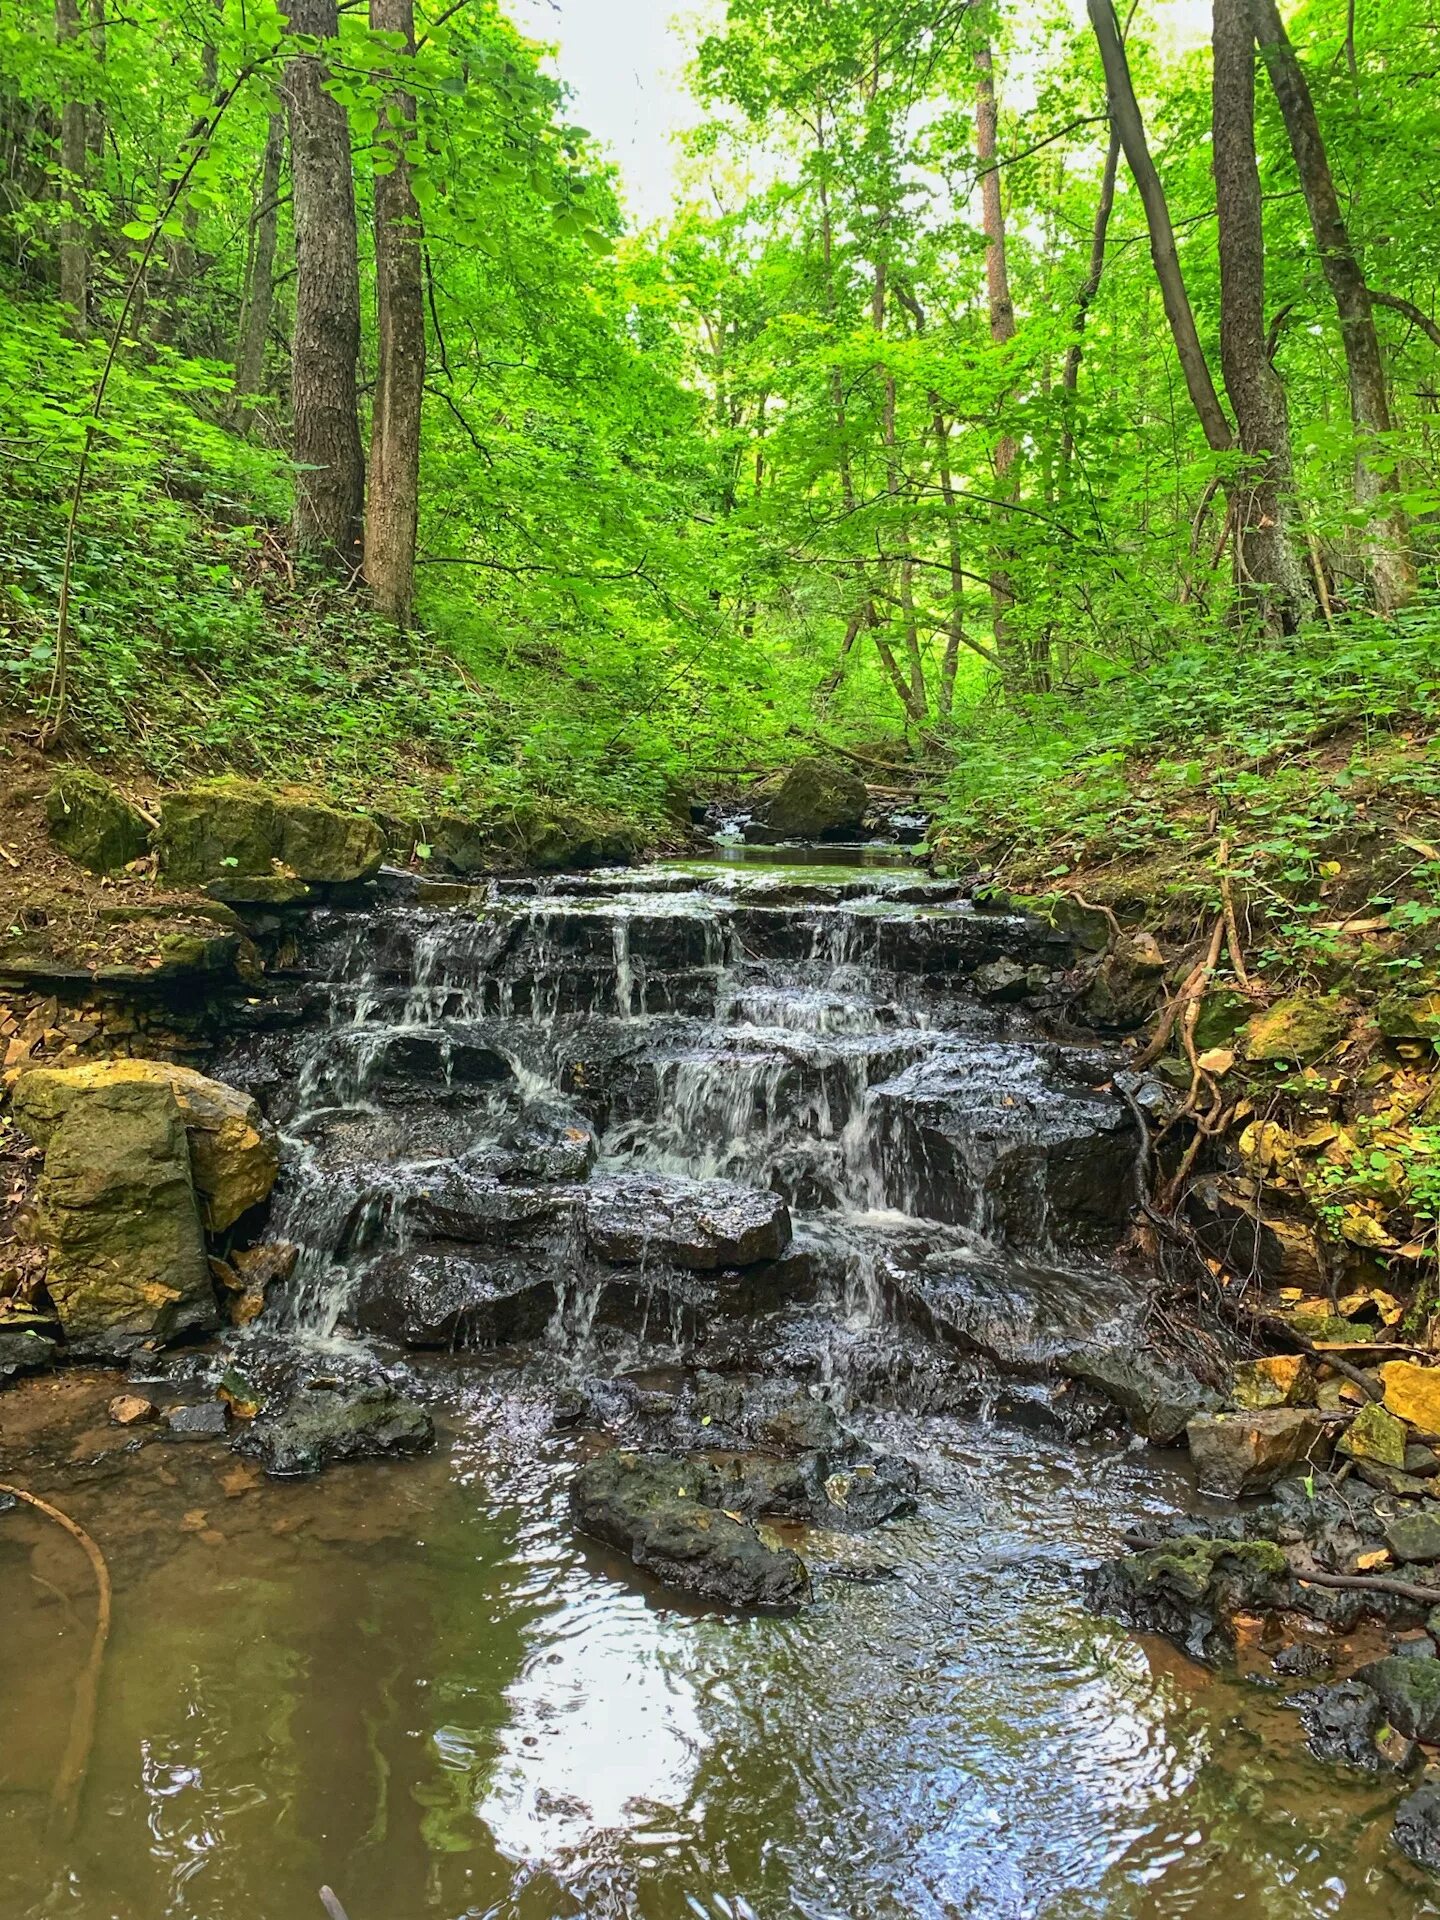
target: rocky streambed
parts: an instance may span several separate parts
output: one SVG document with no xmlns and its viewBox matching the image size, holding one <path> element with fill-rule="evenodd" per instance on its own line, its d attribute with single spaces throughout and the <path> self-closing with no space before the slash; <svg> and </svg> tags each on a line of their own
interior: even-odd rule
<svg viewBox="0 0 1440 1920">
<path fill-rule="evenodd" d="M 1430 1640 L 1415 1604 L 1304 1584 L 1318 1527 L 1379 1528 L 1318 1472 L 1332 1436 L 1290 1374 L 1256 1373 L 1240 1428 L 1213 1413 L 1232 1379 L 1157 1331 L 1151 1272 L 1118 1250 L 1136 1200 L 1142 1126 L 1158 1091 L 1064 1025 L 1078 956 L 1063 933 L 1022 913 L 987 911 L 894 856 L 781 853 L 472 886 L 385 872 L 368 898 L 270 911 L 267 980 L 204 1063 L 237 1096 L 230 1143 L 279 1166 L 269 1199 L 224 1192 L 194 1150 L 186 1325 L 83 1327 L 72 1351 L 124 1353 L 131 1381 L 71 1369 L 0 1400 L 4 1466 L 53 1491 L 114 1552 L 118 1624 L 76 1836 L 58 1847 L 42 1801 L 55 1709 L 83 1641 L 84 1587 L 30 1512 L 0 1520 L 0 1566 L 56 1591 L 1 1659 L 16 1762 L 3 1813 L 22 1842 L 0 1877 L 0 1911 L 31 1912 L 65 1875 L 76 1912 L 310 1913 L 319 1883 L 350 1878 L 350 1910 L 502 1915 L 1162 1914 L 1252 1899 L 1266 1915 L 1430 1911 L 1429 1881 L 1387 1838 L 1400 1776 L 1419 1762 L 1430 1721 L 1394 1738 Z M 1154 1452 L 1192 1426 L 1244 1490 L 1278 1480 L 1278 1493 L 1242 1511 L 1197 1491 L 1183 1456 Z M 153 1163 L 158 1110 L 187 1089 L 146 1076 L 109 1094 Z M 1239 1644 L 1246 1683 L 1105 1624 L 1118 1614 L 1212 1662 Z M 62 1096 L 37 1084 L 29 1099 L 40 1138 L 74 1126 Z M 220 1342 L 158 1349 L 157 1339 L 211 1327 L 222 1298 L 236 1323 Z M 1306 1634 L 1325 1606 L 1344 1643 Z M 1312 1670 L 1339 1650 L 1343 1687 Z M 1308 1681 L 1304 1717 L 1281 1698 Z"/>
</svg>

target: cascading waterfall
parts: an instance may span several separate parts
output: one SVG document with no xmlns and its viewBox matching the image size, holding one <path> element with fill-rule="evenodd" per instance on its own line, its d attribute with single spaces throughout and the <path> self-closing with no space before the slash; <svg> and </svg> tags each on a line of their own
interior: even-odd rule
<svg viewBox="0 0 1440 1920">
<path fill-rule="evenodd" d="M 588 1349 L 610 1283 L 587 1264 L 586 1197 L 617 1182 L 658 1181 L 656 1209 L 716 1182 L 786 1201 L 799 1248 L 847 1322 L 884 1319 L 897 1263 L 973 1259 L 976 1249 L 1054 1259 L 1052 1187 L 1084 1183 L 1093 1145 L 1115 1131 L 1114 1105 L 1058 1071 L 1054 1049 L 1010 1030 L 1011 1016 L 986 1007 L 972 984 L 975 969 L 998 954 L 1034 955 L 1037 930 L 1015 917 L 978 914 L 911 874 L 904 892 L 889 873 L 786 888 L 782 871 L 700 873 L 694 868 L 495 888 L 458 906 L 388 905 L 337 929 L 316 954 L 329 1017 L 294 1041 L 291 1108 L 280 1116 L 290 1148 L 280 1228 L 302 1248 L 285 1310 L 296 1328 L 326 1336 L 347 1325 L 378 1271 L 405 1293 L 412 1269 L 446 1297 L 463 1283 L 472 1322 L 494 1326 L 493 1301 L 543 1292 L 551 1348 Z M 642 1244 L 616 1257 L 640 1269 L 639 1310 L 645 1331 L 677 1327 L 685 1291 Z M 425 1181 L 462 1181 L 466 1198 L 434 1224 Z M 541 1195 L 517 1223 L 515 1194 Z"/>
</svg>

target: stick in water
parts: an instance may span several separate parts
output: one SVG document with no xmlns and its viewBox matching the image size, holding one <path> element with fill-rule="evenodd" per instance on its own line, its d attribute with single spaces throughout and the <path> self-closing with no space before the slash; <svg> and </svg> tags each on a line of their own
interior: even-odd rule
<svg viewBox="0 0 1440 1920">
<path fill-rule="evenodd" d="M 331 1920 L 349 1920 L 346 1912 L 338 1898 L 331 1888 L 327 1886 L 322 1886 L 319 1891 L 319 1897 Z"/>
</svg>

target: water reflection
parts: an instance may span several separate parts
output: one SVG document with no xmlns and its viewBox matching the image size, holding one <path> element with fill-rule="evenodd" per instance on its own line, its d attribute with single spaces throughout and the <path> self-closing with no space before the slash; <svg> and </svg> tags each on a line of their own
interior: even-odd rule
<svg viewBox="0 0 1440 1920">
<path fill-rule="evenodd" d="M 88 1625 L 85 1575 L 32 1519 L 0 1516 L 0 1916 L 63 1912 L 87 1920 L 316 1920 L 320 1884 L 337 1887 L 355 1920 L 881 1920 L 1201 1919 L 1238 1908 L 1276 1920 L 1439 1913 L 1431 1886 L 1386 1843 L 1394 1788 L 1317 1767 L 1275 1697 L 1211 1675 L 1086 1617 L 1073 1568 L 1123 1524 L 1183 1491 L 1154 1458 L 1111 1448 L 1065 1449 L 1004 1427 L 898 1420 L 884 1438 L 920 1455 L 929 1489 L 922 1513 L 882 1542 L 900 1577 L 876 1586 L 830 1586 L 814 1611 L 790 1620 L 738 1620 L 675 1608 L 578 1548 L 564 1523 L 563 1456 L 515 1455 L 479 1415 L 461 1421 L 452 1452 L 421 1463 L 340 1471 L 307 1486 L 236 1483 L 228 1455 L 153 1446 L 105 1480 L 80 1475 L 66 1497 L 112 1559 L 117 1615 L 79 1832 L 58 1855 L 45 1846 L 45 1806 Z"/>
</svg>

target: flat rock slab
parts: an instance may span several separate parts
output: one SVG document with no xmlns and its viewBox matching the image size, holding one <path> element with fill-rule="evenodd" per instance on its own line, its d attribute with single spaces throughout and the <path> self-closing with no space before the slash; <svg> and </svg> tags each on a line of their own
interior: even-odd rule
<svg viewBox="0 0 1440 1920">
<path fill-rule="evenodd" d="M 725 1483 L 705 1465 L 669 1455 L 615 1451 L 583 1465 L 571 1483 L 571 1514 L 578 1531 L 617 1548 L 669 1586 L 733 1606 L 776 1610 L 792 1608 L 812 1598 L 808 1571 L 799 1556 L 721 1508 Z"/>
<path fill-rule="evenodd" d="M 618 1176 L 593 1184 L 582 1202 L 587 1247 L 598 1258 L 616 1265 L 667 1263 L 692 1271 L 740 1268 L 778 1259 L 791 1241 L 789 1209 L 778 1195 L 722 1181 L 695 1181 L 638 1175 Z"/>
</svg>

